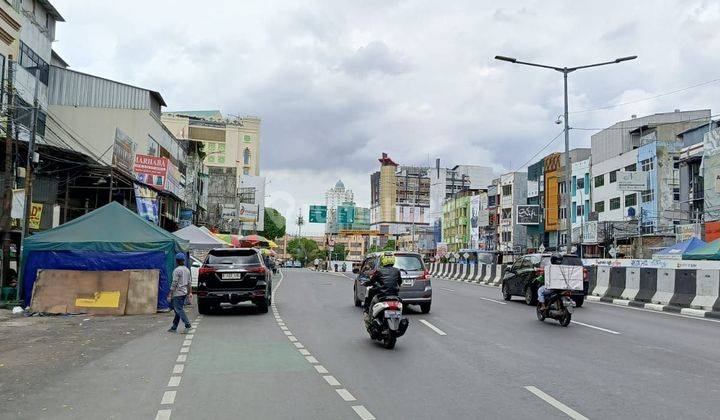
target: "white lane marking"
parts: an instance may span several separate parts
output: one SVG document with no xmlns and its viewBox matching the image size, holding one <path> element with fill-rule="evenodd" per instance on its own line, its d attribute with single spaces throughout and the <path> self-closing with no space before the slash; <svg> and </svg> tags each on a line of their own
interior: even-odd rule
<svg viewBox="0 0 720 420">
<path fill-rule="evenodd" d="M 190 346 L 192 344 L 192 340 L 184 340 L 182 345 L 185 346 Z"/>
<path fill-rule="evenodd" d="M 156 415 L 155 420 L 169 420 L 171 415 L 171 410 L 169 409 L 164 409 L 162 410 L 158 410 L 157 414 Z"/>
<path fill-rule="evenodd" d="M 283 322 L 278 322 L 278 325 L 281 326 L 285 326 L 287 325 Z"/>
<path fill-rule="evenodd" d="M 448 291 L 453 292 L 456 290 L 452 289 L 441 287 L 440 289 Z"/>
<path fill-rule="evenodd" d="M 352 401 L 356 401 L 356 398 L 346 389 L 342 388 L 340 389 L 336 389 L 336 391 L 344 401 L 348 402 Z"/>
<path fill-rule="evenodd" d="M 314 364 L 319 363 L 317 359 L 315 357 L 311 356 L 305 356 L 306 360 L 310 363 Z"/>
<path fill-rule="evenodd" d="M 375 418 L 363 405 L 356 405 L 351 407 L 362 420 L 376 420 L 376 416 Z"/>
<path fill-rule="evenodd" d="M 281 318 L 276 318 L 276 321 L 280 322 L 284 322 L 283 321 Z"/>
<path fill-rule="evenodd" d="M 192 340 L 194 338 L 194 334 L 187 334 L 186 336 L 186 340 Z"/>
<path fill-rule="evenodd" d="M 190 328 L 192 329 L 188 330 L 188 334 L 194 334 L 196 330 L 194 329 L 196 328 Z"/>
<path fill-rule="evenodd" d="M 281 330 L 285 331 L 289 330 L 288 327 L 284 326 L 280 326 Z"/>
<path fill-rule="evenodd" d="M 294 342 L 293 344 L 294 344 L 296 348 L 301 349 L 299 348 L 304 348 L 304 345 L 302 343 L 298 342 Z"/>
<path fill-rule="evenodd" d="M 669 312 L 660 312 L 643 308 L 622 305 L 621 308 L 639 311 L 648 312 L 659 313 L 664 315 L 704 321 L 709 322 L 720 323 L 720 320 L 713 319 L 709 318 L 704 318 Z M 597 301 L 589 299 L 594 296 L 588 296 L 586 301 L 595 304 L 608 306 L 615 307 L 619 306 L 613 303 Z"/>
<path fill-rule="evenodd" d="M 291 342 L 295 342 L 299 340 L 295 337 L 293 336 L 289 336 L 287 337 Z"/>
<path fill-rule="evenodd" d="M 165 391 L 162 398 L 161 403 L 162 404 L 164 405 L 169 404 L 173 404 L 176 396 L 176 391 Z"/>
<path fill-rule="evenodd" d="M 181 376 L 171 376 L 167 386 L 170 387 L 175 387 L 179 386 L 181 380 Z"/>
<path fill-rule="evenodd" d="M 173 369 L 173 374 L 179 374 L 183 373 L 184 369 L 184 365 L 182 364 L 176 364 Z"/>
<path fill-rule="evenodd" d="M 272 295 L 273 303 L 275 300 L 275 296 L 284 278 L 284 275 L 282 270 L 279 270 L 280 279 L 276 285 L 274 283 L 273 286 Z"/>
<path fill-rule="evenodd" d="M 587 418 L 576 411 L 557 400 L 539 389 L 533 386 L 525 386 L 524 388 L 554 407 L 566 414 L 570 417 L 576 420 L 588 420 Z"/>
<path fill-rule="evenodd" d="M 300 353 L 301 354 L 305 356 L 310 356 L 311 354 L 308 350 L 304 348 L 297 349 Z"/>
<path fill-rule="evenodd" d="M 286 330 L 282 332 L 284 333 L 284 334 L 288 336 L 293 335 L 291 331 L 287 330 Z"/>
<path fill-rule="evenodd" d="M 424 319 L 420 319 L 419 321 L 438 334 L 442 336 L 446 336 L 447 334 L 443 331 Z"/>
<path fill-rule="evenodd" d="M 495 303 L 505 305 L 508 303 L 497 300 L 489 298 L 482 297 L 478 297 L 479 299 Z"/>
<path fill-rule="evenodd" d="M 588 324 L 576 321 L 571 321 L 571 323 L 576 324 L 590 328 L 613 334 L 618 335 L 622 334 L 619 332 L 603 328 Z"/>
<path fill-rule="evenodd" d="M 178 356 L 176 362 L 185 362 L 187 359 L 187 355 L 183 354 L 182 354 Z"/>
<path fill-rule="evenodd" d="M 314 365 L 313 367 L 315 368 L 318 373 L 323 374 L 327 374 L 328 372 L 328 371 L 324 366 L 320 365 Z"/>
<path fill-rule="evenodd" d="M 341 386 L 340 382 L 333 376 L 331 375 L 324 375 L 323 378 L 330 386 Z"/>
<path fill-rule="evenodd" d="M 189 347 L 183 347 L 180 349 L 180 353 L 188 353 L 190 349 Z"/>
</svg>

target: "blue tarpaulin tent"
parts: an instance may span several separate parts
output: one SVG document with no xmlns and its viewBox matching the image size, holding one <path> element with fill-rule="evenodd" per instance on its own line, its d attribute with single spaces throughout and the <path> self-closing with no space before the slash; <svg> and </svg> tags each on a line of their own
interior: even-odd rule
<svg viewBox="0 0 720 420">
<path fill-rule="evenodd" d="M 22 248 L 21 273 L 22 296 L 26 306 L 30 304 L 33 287 L 39 269 L 55 269 L 101 271 L 116 271 L 128 269 L 160 269 L 158 309 L 168 308 L 166 297 L 169 290 L 169 278 L 175 265 L 174 260 L 174 253 L 187 250 L 187 243 L 144 219 L 115 201 L 96 210 L 53 229 L 30 236 L 24 240 Z"/>
<path fill-rule="evenodd" d="M 684 254 L 707 245 L 707 243 L 699 239 L 693 237 L 685 241 L 677 243 L 669 247 L 663 249 L 654 254 L 653 253 L 653 258 L 657 258 L 661 259 L 665 258 L 674 259 L 682 259 Z"/>
</svg>

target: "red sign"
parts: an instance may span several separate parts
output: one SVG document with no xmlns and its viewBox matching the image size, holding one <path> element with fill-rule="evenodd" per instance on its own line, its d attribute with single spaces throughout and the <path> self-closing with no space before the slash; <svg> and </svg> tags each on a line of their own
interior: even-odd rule
<svg viewBox="0 0 720 420">
<path fill-rule="evenodd" d="M 134 170 L 136 176 L 139 181 L 157 188 L 160 189 L 164 189 L 167 174 L 168 162 L 168 158 L 137 154 L 135 157 Z"/>
<path fill-rule="evenodd" d="M 705 227 L 705 241 L 709 243 L 719 238 L 720 238 L 720 221 L 715 221 L 711 222 L 706 222 Z"/>
</svg>

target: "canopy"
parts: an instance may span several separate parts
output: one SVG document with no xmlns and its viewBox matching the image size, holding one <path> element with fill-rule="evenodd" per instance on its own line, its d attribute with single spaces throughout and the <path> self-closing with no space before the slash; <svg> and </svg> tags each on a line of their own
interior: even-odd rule
<svg viewBox="0 0 720 420">
<path fill-rule="evenodd" d="M 273 241 L 274 240 L 269 240 L 268 243 L 269 248 L 278 248 L 278 244 Z"/>
<path fill-rule="evenodd" d="M 708 244 L 707 243 L 699 239 L 693 237 L 685 241 L 677 243 L 669 247 L 663 249 L 653 254 L 653 258 L 658 259 L 682 259 L 685 254 Z"/>
<path fill-rule="evenodd" d="M 189 245 L 190 249 L 211 249 L 221 247 L 228 247 L 229 244 L 206 232 L 200 228 L 194 225 L 190 225 L 174 232 L 173 234 L 179 238 L 189 241 Z"/>
<path fill-rule="evenodd" d="M 692 260 L 720 260 L 720 238 L 710 243 L 683 254 L 683 259 Z"/>
<path fill-rule="evenodd" d="M 252 235 L 248 235 L 240 238 L 240 246 L 245 247 L 254 247 L 259 246 L 264 247 L 268 247 L 270 241 L 265 237 L 258 235 L 254 234 Z"/>
<path fill-rule="evenodd" d="M 55 269 L 101 271 L 118 271 L 128 269 L 159 269 L 160 273 L 158 307 L 163 309 L 168 307 L 167 296 L 169 289 L 169 275 L 175 267 L 174 254 L 188 249 L 188 243 L 144 219 L 117 202 L 112 202 L 78 218 L 50 230 L 38 233 L 28 237 L 22 242 L 21 277 L 22 292 L 25 305 L 29 305 L 38 269 Z"/>
</svg>

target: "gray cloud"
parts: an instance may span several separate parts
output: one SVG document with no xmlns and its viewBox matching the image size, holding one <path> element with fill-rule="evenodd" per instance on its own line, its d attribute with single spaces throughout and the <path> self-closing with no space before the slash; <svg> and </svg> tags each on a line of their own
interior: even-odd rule
<svg viewBox="0 0 720 420">
<path fill-rule="evenodd" d="M 391 51 L 385 43 L 381 41 L 373 41 L 365 46 L 358 48 L 355 53 L 345 59 L 341 65 L 342 69 L 350 74 L 363 77 L 373 74 L 392 75 L 398 75 L 409 71 L 411 67 L 398 57 L 398 53 Z"/>
</svg>

